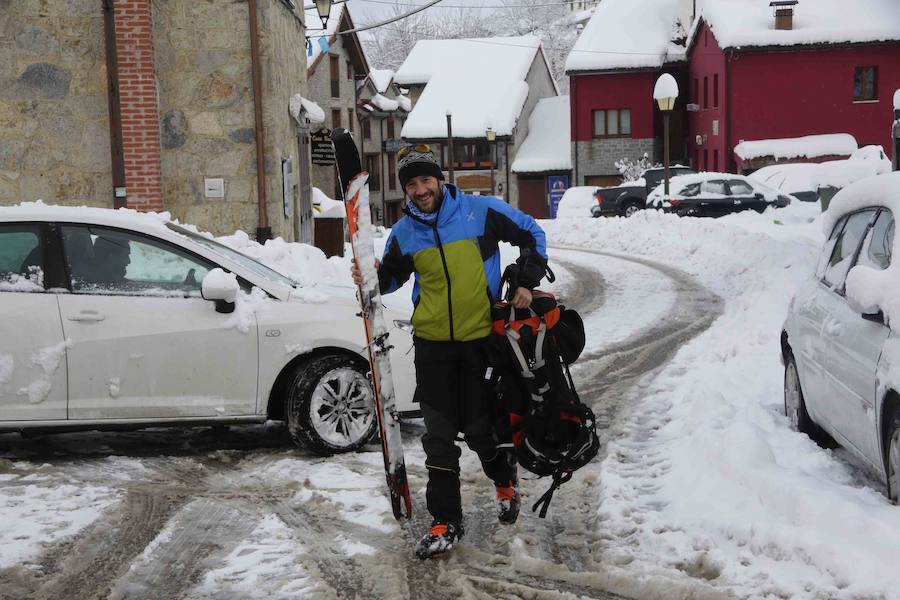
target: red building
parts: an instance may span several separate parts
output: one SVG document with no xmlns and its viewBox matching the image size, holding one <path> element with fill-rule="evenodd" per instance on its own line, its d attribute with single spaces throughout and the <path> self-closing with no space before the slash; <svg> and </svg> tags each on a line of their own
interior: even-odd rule
<svg viewBox="0 0 900 600">
<path fill-rule="evenodd" d="M 662 161 L 663 131 L 662 119 L 653 99 L 654 84 L 661 73 L 670 72 L 683 88 L 687 81 L 686 42 L 686 24 L 690 24 L 690 14 L 681 14 L 682 3 L 678 0 L 604 0 L 598 7 L 567 58 L 566 71 L 570 78 L 572 159 L 574 185 L 613 185 L 621 181 L 616 162 L 626 157 L 638 161 L 645 153 L 654 161 Z M 673 161 L 682 161 L 685 157 L 684 96 L 677 101 L 670 123 L 670 155 Z"/>
<path fill-rule="evenodd" d="M 734 154 L 734 147 L 742 141 L 794 138 L 816 134 L 850 133 L 860 145 L 878 144 L 891 153 L 892 94 L 900 85 L 900 6 L 880 0 L 861 0 L 859 5 L 831 0 L 805 1 L 798 4 L 789 1 L 774 3 L 779 15 L 764 3 L 708 3 L 688 45 L 689 82 L 687 91 L 693 111 L 689 113 L 687 143 L 692 163 L 701 170 L 747 171 L 776 161 L 775 157 L 762 157 L 749 163 Z M 881 8 L 885 18 L 874 24 L 870 14 Z M 795 157 L 799 160 L 823 160 L 830 157 Z M 867 8 L 865 21 L 855 14 Z"/>
</svg>

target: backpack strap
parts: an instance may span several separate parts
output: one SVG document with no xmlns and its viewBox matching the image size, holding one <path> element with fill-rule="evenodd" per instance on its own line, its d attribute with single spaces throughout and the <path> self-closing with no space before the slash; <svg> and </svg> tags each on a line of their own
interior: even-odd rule
<svg viewBox="0 0 900 600">
<path fill-rule="evenodd" d="M 556 490 L 564 483 L 570 480 L 572 476 L 572 471 L 567 471 L 557 470 L 552 476 L 553 482 L 551 486 L 537 501 L 532 508 L 532 512 L 537 511 L 540 506 L 539 518 L 545 518 L 552 498 Z"/>
</svg>

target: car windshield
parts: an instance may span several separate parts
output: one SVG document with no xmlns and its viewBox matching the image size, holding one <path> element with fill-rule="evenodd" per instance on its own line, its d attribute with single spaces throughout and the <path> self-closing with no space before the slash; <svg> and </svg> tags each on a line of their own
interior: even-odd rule
<svg viewBox="0 0 900 600">
<path fill-rule="evenodd" d="M 211 250 L 221 256 L 242 266 L 255 274 L 280 284 L 293 287 L 301 284 L 283 275 L 252 258 L 212 239 L 203 236 L 173 223 L 169 222 L 165 225 L 173 231 L 189 238 L 193 241 Z"/>
</svg>

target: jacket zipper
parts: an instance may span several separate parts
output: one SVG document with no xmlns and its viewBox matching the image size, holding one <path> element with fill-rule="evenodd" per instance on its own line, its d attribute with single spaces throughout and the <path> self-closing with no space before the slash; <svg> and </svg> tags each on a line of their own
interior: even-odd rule
<svg viewBox="0 0 900 600">
<path fill-rule="evenodd" d="M 448 292 L 448 306 L 450 333 L 450 341 L 455 341 L 453 320 L 452 301 L 452 293 L 450 277 L 445 255 L 444 252 L 437 225 L 437 219 L 432 226 L 435 238 L 441 258 L 447 284 Z"/>
</svg>

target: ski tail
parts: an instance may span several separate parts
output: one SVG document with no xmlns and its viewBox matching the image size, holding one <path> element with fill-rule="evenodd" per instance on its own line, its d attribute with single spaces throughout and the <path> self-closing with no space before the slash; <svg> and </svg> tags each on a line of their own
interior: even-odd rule
<svg viewBox="0 0 900 600">
<path fill-rule="evenodd" d="M 361 267 L 363 274 L 363 282 L 358 288 L 371 372 L 370 377 L 374 395 L 377 421 L 380 433 L 386 479 L 393 513 L 397 520 L 409 519 L 412 514 L 412 504 L 405 466 L 401 436 L 399 414 L 396 409 L 389 357 L 388 331 L 384 323 L 376 274 L 370 267 Z M 363 172 L 360 157 L 351 133 L 345 129 L 337 128 L 331 134 L 338 173 L 342 185 L 353 254 L 360 264 L 374 265 L 374 259 L 368 198 L 368 176 Z"/>
</svg>

